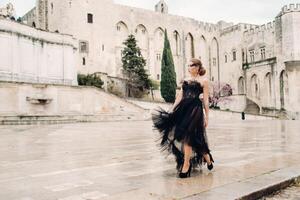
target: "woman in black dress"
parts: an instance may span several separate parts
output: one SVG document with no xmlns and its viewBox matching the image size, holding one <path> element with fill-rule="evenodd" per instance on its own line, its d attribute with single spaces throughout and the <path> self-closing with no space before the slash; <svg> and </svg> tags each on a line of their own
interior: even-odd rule
<svg viewBox="0 0 300 200">
<path fill-rule="evenodd" d="M 209 81 L 204 77 L 206 70 L 204 69 L 200 60 L 193 58 L 188 65 L 189 69 L 190 77 L 185 79 L 182 84 L 181 90 L 177 96 L 171 112 L 168 112 L 160 108 L 156 111 L 158 112 L 152 114 L 152 118 L 155 128 L 161 133 L 161 140 L 160 144 L 163 150 L 166 150 L 175 155 L 176 160 L 180 178 L 186 178 L 190 176 L 192 167 L 195 167 L 202 164 L 202 161 L 206 162 L 209 170 L 213 170 L 213 159 L 209 149 L 206 134 L 206 129 L 208 125 L 209 113 L 209 104 L 208 100 L 209 92 Z M 200 94 L 203 94 L 203 100 L 200 99 Z M 203 111 L 204 108 L 205 114 Z"/>
</svg>

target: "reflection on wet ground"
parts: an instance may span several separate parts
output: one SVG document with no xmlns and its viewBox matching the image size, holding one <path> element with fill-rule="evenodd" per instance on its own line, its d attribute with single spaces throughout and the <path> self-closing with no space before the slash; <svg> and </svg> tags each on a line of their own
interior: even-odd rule
<svg viewBox="0 0 300 200">
<path fill-rule="evenodd" d="M 205 167 L 194 170 L 190 179 L 181 180 L 176 177 L 175 163 L 171 156 L 167 157 L 159 151 L 156 141 L 158 135 L 152 128 L 151 121 L 127 122 L 116 122 L 36 126 L 2 126 L 0 132 L 0 199 L 29 199 L 33 200 L 48 199 L 68 200 L 73 199 L 179 199 L 248 179 L 300 164 L 300 139 L 299 135 L 300 123 L 296 121 L 277 121 L 273 120 L 259 121 L 215 121 L 211 120 L 207 131 L 210 145 L 215 161 L 215 169 L 211 174 Z M 226 194 L 231 192 L 225 190 Z"/>
</svg>

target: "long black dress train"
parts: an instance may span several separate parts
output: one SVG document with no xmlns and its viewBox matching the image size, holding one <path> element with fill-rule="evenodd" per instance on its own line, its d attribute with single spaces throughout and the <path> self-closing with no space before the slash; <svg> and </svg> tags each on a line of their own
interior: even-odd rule
<svg viewBox="0 0 300 200">
<path fill-rule="evenodd" d="M 192 147 L 193 153 L 191 159 L 192 166 L 195 167 L 202 164 L 203 159 L 203 155 L 209 154 L 212 161 L 213 161 L 207 141 L 206 130 L 204 126 L 204 117 L 202 101 L 200 100 L 199 95 L 203 92 L 203 88 L 199 82 L 193 80 L 191 81 L 184 81 L 182 85 L 183 94 L 182 99 L 172 112 L 168 112 L 162 109 L 163 108 L 156 109 L 152 116 L 154 128 L 158 130 L 161 136 L 160 141 L 160 146 L 162 147 L 162 151 L 167 151 L 175 155 L 176 160 L 177 164 L 177 170 L 180 170 L 184 162 L 183 143 L 187 143 L 188 145 Z"/>
</svg>

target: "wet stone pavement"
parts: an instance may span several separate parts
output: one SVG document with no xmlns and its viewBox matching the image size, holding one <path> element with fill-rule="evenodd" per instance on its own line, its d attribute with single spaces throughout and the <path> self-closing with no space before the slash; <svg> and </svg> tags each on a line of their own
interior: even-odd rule
<svg viewBox="0 0 300 200">
<path fill-rule="evenodd" d="M 192 172 L 192 178 L 182 180 L 176 177 L 175 163 L 172 156 L 167 157 L 160 152 L 156 142 L 158 135 L 152 128 L 152 121 L 135 121 L 55 125 L 33 126 L 0 126 L 0 200 L 98 200 L 126 199 L 135 200 L 145 199 L 149 200 L 156 199 L 166 200 L 173 199 L 210 199 L 216 199 L 216 195 L 220 194 L 219 199 L 231 199 L 248 188 L 258 188 L 263 180 L 271 180 L 263 177 L 272 174 L 279 179 L 280 175 L 298 171 L 300 164 L 300 139 L 299 135 L 300 123 L 296 121 L 277 121 L 273 120 L 257 121 L 211 121 L 207 131 L 210 145 L 215 161 L 215 169 L 210 173 L 205 166 Z"/>
</svg>

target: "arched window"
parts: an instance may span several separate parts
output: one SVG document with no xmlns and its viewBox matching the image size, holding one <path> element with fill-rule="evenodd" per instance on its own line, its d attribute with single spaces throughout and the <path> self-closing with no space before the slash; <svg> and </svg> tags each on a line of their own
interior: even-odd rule
<svg viewBox="0 0 300 200">
<path fill-rule="evenodd" d="M 234 48 L 234 50 L 232 50 L 232 61 L 236 61 L 237 59 L 237 52 Z"/>
<path fill-rule="evenodd" d="M 211 77 L 214 77 L 214 81 L 220 81 L 220 77 L 219 60 L 219 45 L 218 40 L 214 37 L 211 43 L 210 50 L 210 76 L 212 80 L 213 78 Z"/>
<path fill-rule="evenodd" d="M 174 42 L 175 40 L 174 45 L 175 43 L 174 47 L 175 51 L 174 50 L 175 55 L 179 56 L 177 55 L 179 55 L 181 50 L 180 45 L 180 37 L 178 32 L 176 31 L 175 30 L 173 34 L 174 36 Z"/>
<path fill-rule="evenodd" d="M 265 92 L 266 90 L 265 95 L 265 101 L 267 102 L 264 102 L 269 104 L 271 100 L 272 90 L 271 85 L 272 87 L 271 78 L 271 74 L 272 73 L 268 72 L 265 77 L 264 84 L 266 89 Z"/>
<path fill-rule="evenodd" d="M 251 88 L 251 96 L 255 98 L 259 99 L 259 82 L 258 78 L 256 74 L 254 74 L 251 78 L 251 86 L 250 84 Z"/>
<path fill-rule="evenodd" d="M 163 52 L 164 44 L 164 31 L 162 27 L 159 27 L 155 29 L 154 34 L 154 38 L 153 43 L 154 41 L 154 51 L 156 58 L 154 62 L 154 66 L 151 70 L 152 74 L 156 74 L 156 77 L 154 77 L 158 80 L 160 80 L 161 76 L 161 57 Z"/>
<path fill-rule="evenodd" d="M 141 48 L 142 52 L 148 50 L 148 43 L 149 41 L 147 29 L 143 24 L 139 24 L 136 28 L 135 31 L 136 35 L 136 39 L 140 48 Z"/>
<path fill-rule="evenodd" d="M 195 57 L 194 42 L 194 38 L 192 34 L 190 33 L 189 32 L 186 38 L 187 44 L 187 52 L 188 50 L 187 55 L 188 60 L 189 58 L 193 58 Z"/>
<path fill-rule="evenodd" d="M 93 14 L 89 13 L 87 15 L 87 19 L 88 23 L 93 23 Z"/>
<path fill-rule="evenodd" d="M 283 70 L 280 74 L 280 97 L 281 109 L 284 109 L 285 107 L 288 95 L 288 77 L 285 70 Z"/>
<path fill-rule="evenodd" d="M 238 81 L 238 94 L 245 94 L 245 82 L 244 77 L 240 77 Z"/>
<path fill-rule="evenodd" d="M 53 14 L 53 11 L 54 7 L 53 3 L 51 3 L 51 14 Z"/>
<path fill-rule="evenodd" d="M 203 66 L 208 67 L 208 54 L 209 56 L 208 50 L 208 46 L 206 40 L 206 38 L 202 35 L 200 39 L 198 47 L 199 47 L 200 53 L 199 58 L 201 58 L 201 62 L 203 63 Z"/>
</svg>

